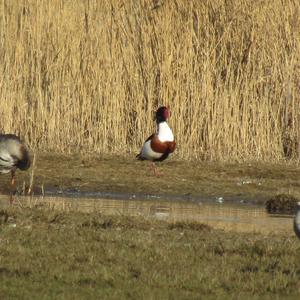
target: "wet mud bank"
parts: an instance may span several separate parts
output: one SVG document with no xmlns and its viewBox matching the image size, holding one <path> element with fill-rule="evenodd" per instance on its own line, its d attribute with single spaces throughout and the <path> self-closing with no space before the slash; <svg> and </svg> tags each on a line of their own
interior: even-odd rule
<svg viewBox="0 0 300 300">
<path fill-rule="evenodd" d="M 198 162 L 176 160 L 176 156 L 158 165 L 162 175 L 158 177 L 153 175 L 148 162 L 141 162 L 136 160 L 133 155 L 123 156 L 111 155 L 107 156 L 95 155 L 62 155 L 46 153 L 36 153 L 36 164 L 27 172 L 17 172 L 17 194 L 27 193 L 31 178 L 33 175 L 33 195 L 60 195 L 70 197 L 98 197 L 110 199 L 140 199 L 147 200 L 162 199 L 181 201 L 192 201 L 233 202 L 263 204 L 269 199 L 278 194 L 290 194 L 296 197 L 300 197 L 300 167 L 294 164 L 275 164 L 253 163 L 242 164 L 234 163 Z M 9 175 L 0 175 L 0 194 L 10 194 Z"/>
</svg>

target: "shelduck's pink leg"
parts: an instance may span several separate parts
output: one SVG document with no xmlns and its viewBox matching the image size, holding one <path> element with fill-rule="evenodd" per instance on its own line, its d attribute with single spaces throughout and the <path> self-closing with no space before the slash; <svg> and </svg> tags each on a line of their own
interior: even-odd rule
<svg viewBox="0 0 300 300">
<path fill-rule="evenodd" d="M 156 177 L 157 175 L 157 177 L 161 175 L 161 174 L 155 164 L 155 162 L 151 162 L 151 167 L 153 172 Z"/>
</svg>

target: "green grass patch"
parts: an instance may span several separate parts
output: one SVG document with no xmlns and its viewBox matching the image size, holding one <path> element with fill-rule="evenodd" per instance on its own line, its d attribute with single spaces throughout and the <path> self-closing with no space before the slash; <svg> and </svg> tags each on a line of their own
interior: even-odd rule
<svg viewBox="0 0 300 300">
<path fill-rule="evenodd" d="M 138 217 L 118 216 L 105 216 L 99 213 L 64 212 L 37 208 L 22 208 L 15 207 L 1 211 L 0 240 L 0 295 L 2 299 L 161 299 L 217 299 L 231 299 L 238 295 L 240 299 L 263 299 L 276 296 L 290 296 L 296 299 L 300 296 L 300 242 L 296 237 L 277 234 L 241 233 L 220 231 L 203 224 L 183 222 L 171 223 Z"/>
</svg>

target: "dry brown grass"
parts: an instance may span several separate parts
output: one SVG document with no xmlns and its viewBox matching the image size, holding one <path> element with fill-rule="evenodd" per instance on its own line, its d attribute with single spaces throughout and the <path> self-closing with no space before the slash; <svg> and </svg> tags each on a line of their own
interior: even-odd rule
<svg viewBox="0 0 300 300">
<path fill-rule="evenodd" d="M 143 141 L 154 129 L 152 113 L 160 103 L 170 105 L 172 114 L 170 121 L 178 142 L 177 156 L 183 158 L 196 158 L 218 160 L 280 160 L 284 158 L 299 158 L 300 118 L 299 114 L 300 94 L 300 66 L 299 62 L 300 44 L 300 2 L 295 0 L 253 1 L 216 0 L 201 1 L 167 0 L 117 1 L 77 0 L 72 1 L 54 0 L 34 0 L 12 1 L 0 0 L 0 69 L 2 75 L 0 81 L 0 131 L 18 133 L 28 140 L 33 149 L 62 152 L 112 152 L 121 153 L 137 151 Z"/>
</svg>

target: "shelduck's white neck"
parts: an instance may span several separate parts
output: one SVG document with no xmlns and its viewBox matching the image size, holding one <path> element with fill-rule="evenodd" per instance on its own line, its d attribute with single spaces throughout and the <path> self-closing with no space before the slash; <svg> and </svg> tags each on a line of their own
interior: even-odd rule
<svg viewBox="0 0 300 300">
<path fill-rule="evenodd" d="M 158 124 L 158 133 L 157 131 L 158 138 L 161 142 L 170 141 L 174 141 L 174 136 L 172 132 L 172 131 L 167 123 L 168 122 L 162 122 Z"/>
</svg>

